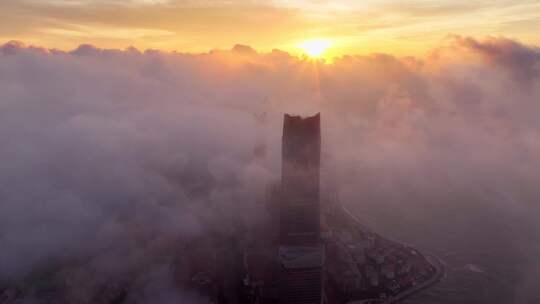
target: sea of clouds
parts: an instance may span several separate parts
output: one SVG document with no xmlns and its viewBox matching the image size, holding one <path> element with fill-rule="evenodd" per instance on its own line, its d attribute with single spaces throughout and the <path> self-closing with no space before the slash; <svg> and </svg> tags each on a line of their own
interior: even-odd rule
<svg viewBox="0 0 540 304">
<path fill-rule="evenodd" d="M 451 37 L 423 58 L 400 57 L 384 54 L 339 57 L 330 63 L 294 57 L 279 50 L 261 54 L 247 46 L 201 54 L 167 53 L 154 50 L 110 50 L 84 45 L 67 52 L 8 42 L 0 47 L 0 280 L 19 280 L 46 263 L 87 255 L 100 278 L 126 273 L 170 242 L 196 238 L 210 232 L 228 233 L 238 222 L 248 226 L 260 218 L 267 184 L 279 178 L 282 113 L 309 115 L 322 112 L 324 179 L 336 185 L 342 200 L 373 221 L 379 229 L 391 231 L 395 220 L 406 228 L 431 216 L 456 217 L 454 246 L 472 246 L 491 236 L 511 258 L 527 260 L 527 271 L 516 271 L 511 280 L 513 302 L 526 303 L 532 298 L 540 267 L 534 256 L 540 253 L 540 49 L 505 38 L 474 39 L 465 37 Z M 494 230 L 467 240 L 466 235 L 482 226 L 485 219 Z M 439 227 L 424 227 L 431 238 L 452 239 L 451 235 L 437 233 Z M 460 215 L 478 210 L 487 210 L 482 217 L 466 220 Z"/>
</svg>

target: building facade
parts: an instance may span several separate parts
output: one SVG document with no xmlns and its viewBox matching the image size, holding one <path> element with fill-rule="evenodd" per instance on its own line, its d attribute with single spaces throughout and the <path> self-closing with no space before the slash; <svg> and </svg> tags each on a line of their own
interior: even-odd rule
<svg viewBox="0 0 540 304">
<path fill-rule="evenodd" d="M 278 295 L 280 304 L 321 304 L 323 299 L 323 270 L 325 254 L 321 240 L 320 217 L 320 150 L 321 146 L 320 123 L 320 114 L 305 118 L 285 114 L 284 119 L 282 150 L 282 175 L 279 201 L 279 225 L 280 233 L 278 258 L 280 269 L 278 283 Z"/>
</svg>

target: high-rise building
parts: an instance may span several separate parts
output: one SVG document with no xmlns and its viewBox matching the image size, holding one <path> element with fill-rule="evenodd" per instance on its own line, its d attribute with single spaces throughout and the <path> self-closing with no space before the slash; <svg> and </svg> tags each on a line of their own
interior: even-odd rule
<svg viewBox="0 0 540 304">
<path fill-rule="evenodd" d="M 320 114 L 305 119 L 298 116 L 292 116 L 285 114 L 284 119 L 282 150 L 282 174 L 280 208 L 280 240 L 282 245 L 312 245 L 320 243 L 320 205 L 319 194 L 320 172 L 320 148 L 321 144 L 320 131 Z"/>
<path fill-rule="evenodd" d="M 279 304 L 321 304 L 323 297 L 323 280 L 324 248 L 321 243 L 320 232 L 320 201 L 319 197 L 320 169 L 320 148 L 321 144 L 320 129 L 320 115 L 304 118 L 297 116 L 291 116 L 286 114 L 284 118 L 282 153 L 282 175 L 280 197 L 279 201 L 280 229 L 279 263 L 280 269 L 278 287 Z"/>
</svg>

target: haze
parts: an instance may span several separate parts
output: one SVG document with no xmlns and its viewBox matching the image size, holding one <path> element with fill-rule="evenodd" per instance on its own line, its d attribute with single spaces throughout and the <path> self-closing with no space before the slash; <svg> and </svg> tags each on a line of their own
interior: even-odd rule
<svg viewBox="0 0 540 304">
<path fill-rule="evenodd" d="M 214 48 L 227 49 L 238 43 L 249 45 L 259 51 L 270 51 L 275 48 L 296 54 L 302 53 L 298 46 L 304 41 L 312 39 L 330 39 L 334 44 L 329 56 L 348 54 L 365 54 L 380 52 L 404 55 L 414 55 L 423 54 L 435 47 L 449 34 L 480 36 L 509 36 L 530 44 L 540 44 L 540 40 L 536 29 L 540 27 L 540 4 L 533 0 L 509 1 L 473 1 L 455 0 L 433 1 L 418 0 L 404 1 L 388 0 L 368 1 L 282 0 L 262 1 L 234 1 L 148 0 L 3 0 L 0 4 L 0 41 L 18 40 L 50 48 L 72 49 L 83 43 L 88 43 L 105 48 L 124 48 L 132 46 L 142 49 L 154 48 L 171 51 L 190 52 L 205 52 Z"/>
<path fill-rule="evenodd" d="M 382 233 L 440 256 L 448 265 L 448 276 L 434 288 L 409 299 L 403 303 L 539 303 L 540 257 L 540 48 L 540 4 L 536 1 L 362 1 L 264 1 L 60 1 L 0 1 L 0 258 L 0 283 L 24 281 L 38 273 L 72 261 L 85 261 L 84 269 L 69 275 L 74 300 L 94 292 L 101 282 L 133 278 L 135 286 L 126 303 L 204 303 L 189 290 L 177 290 L 162 249 L 186 244 L 206 234 L 231 235 L 237 225 L 248 227 L 260 219 L 268 184 L 279 178 L 282 113 L 322 115 L 323 185 L 337 189 L 340 197 L 366 224 Z M 310 57 L 299 45 L 310 40 L 330 41 L 325 54 Z M 30 294 L 23 303 L 37 303 Z"/>
</svg>

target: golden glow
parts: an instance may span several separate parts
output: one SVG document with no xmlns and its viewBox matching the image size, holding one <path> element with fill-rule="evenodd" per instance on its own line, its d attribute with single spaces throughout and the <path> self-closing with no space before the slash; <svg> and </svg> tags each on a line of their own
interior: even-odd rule
<svg viewBox="0 0 540 304">
<path fill-rule="evenodd" d="M 314 40 L 309 40 L 302 42 L 299 46 L 303 51 L 304 53 L 310 57 L 317 58 L 319 58 L 323 56 L 328 49 L 332 45 L 331 41 L 323 39 L 312 39 Z"/>
<path fill-rule="evenodd" d="M 540 27 L 540 0 L 494 1 L 446 0 L 435 1 L 411 0 L 405 5 L 402 0 L 373 0 L 367 1 L 337 0 L 333 1 L 297 0 L 248 1 L 242 0 L 213 1 L 145 0 L 22 0 L 0 1 L 0 44 L 14 39 L 42 47 L 68 50 L 76 48 L 81 44 L 92 44 L 101 48 L 116 48 L 121 49 L 132 46 L 142 49 L 155 49 L 193 53 L 207 52 L 214 49 L 229 49 L 236 44 L 248 45 L 260 53 L 278 49 L 297 55 L 328 61 L 335 57 L 350 54 L 390 53 L 401 56 L 414 56 L 424 54 L 437 47 L 450 34 L 477 37 L 489 35 L 509 37 L 530 44 L 540 45 L 540 37 L 536 29 Z"/>
</svg>

